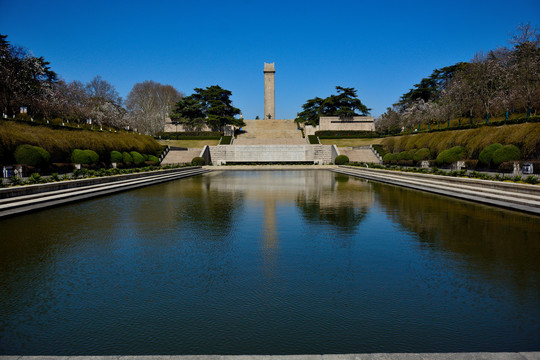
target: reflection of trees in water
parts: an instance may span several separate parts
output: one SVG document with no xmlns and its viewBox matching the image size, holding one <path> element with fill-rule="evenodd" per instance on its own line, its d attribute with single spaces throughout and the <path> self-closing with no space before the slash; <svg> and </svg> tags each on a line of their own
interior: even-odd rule
<svg viewBox="0 0 540 360">
<path fill-rule="evenodd" d="M 195 226 L 200 229 L 204 229 L 211 234 L 215 234 L 221 237 L 224 235 L 229 234 L 234 223 L 235 213 L 239 207 L 243 202 L 243 193 L 240 191 L 231 191 L 213 190 L 210 186 L 211 178 L 203 177 L 192 178 L 189 186 L 184 186 L 179 190 L 178 199 L 184 204 L 178 208 L 175 217 L 179 222 L 188 222 L 191 226 Z"/>
<path fill-rule="evenodd" d="M 377 202 L 383 206 L 391 219 L 417 235 L 421 245 L 446 253 L 459 254 L 458 258 L 468 260 L 467 264 L 473 264 L 483 270 L 484 274 L 495 274 L 499 271 L 512 270 L 515 283 L 528 284 L 540 289 L 538 275 L 540 271 L 540 226 L 536 217 L 431 194 L 422 193 L 395 186 L 373 183 L 377 196 Z"/>
<path fill-rule="evenodd" d="M 350 204 L 342 204 L 335 206 L 330 206 L 322 207 L 318 197 L 305 197 L 303 193 L 298 195 L 296 203 L 301 212 L 303 218 L 313 224 L 317 224 L 324 223 L 335 226 L 338 230 L 353 233 L 366 216 L 368 211 L 366 207 L 357 208 Z"/>
<path fill-rule="evenodd" d="M 369 184 L 364 181 L 340 174 L 331 174 L 330 178 L 326 180 L 333 185 L 328 187 L 313 189 L 317 191 L 303 191 L 298 193 L 296 200 L 296 205 L 300 209 L 302 217 L 312 224 L 317 224 L 324 223 L 334 226 L 337 230 L 348 233 L 353 233 L 365 218 L 369 208 L 373 202 L 373 194 Z"/>
</svg>

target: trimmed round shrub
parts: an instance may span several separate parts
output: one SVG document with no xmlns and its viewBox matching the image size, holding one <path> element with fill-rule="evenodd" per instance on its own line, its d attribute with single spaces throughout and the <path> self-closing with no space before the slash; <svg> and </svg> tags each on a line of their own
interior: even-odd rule
<svg viewBox="0 0 540 360">
<path fill-rule="evenodd" d="M 17 163 L 30 166 L 37 167 L 47 164 L 50 159 L 50 154 L 44 149 L 40 147 L 27 144 L 16 147 L 14 154 L 14 156 Z"/>
<path fill-rule="evenodd" d="M 455 146 L 450 149 L 442 151 L 437 157 L 436 162 L 438 164 L 448 165 L 463 159 L 467 158 L 467 151 L 464 147 L 460 146 Z"/>
<path fill-rule="evenodd" d="M 121 152 L 115 151 L 111 151 L 110 156 L 110 161 L 113 162 L 119 163 L 123 161 L 123 156 Z"/>
<path fill-rule="evenodd" d="M 389 153 L 388 153 L 383 156 L 383 162 L 385 163 L 389 163 L 394 160 L 397 160 L 397 154 Z"/>
<path fill-rule="evenodd" d="M 139 153 L 135 151 L 131 151 L 130 154 L 132 158 L 134 163 L 137 165 L 138 165 L 142 164 L 145 160 L 143 156 Z"/>
<path fill-rule="evenodd" d="M 148 155 L 148 159 L 146 160 L 151 161 L 157 163 L 155 164 L 159 163 L 159 158 L 153 155 Z"/>
<path fill-rule="evenodd" d="M 149 155 L 145 154 L 140 154 L 143 156 L 144 160 L 144 161 L 148 161 L 149 159 Z"/>
<path fill-rule="evenodd" d="M 486 166 L 488 167 L 492 165 L 493 154 L 499 149 L 503 147 L 501 144 L 497 143 L 490 145 L 486 147 L 480 152 L 478 160 L 481 165 Z"/>
<path fill-rule="evenodd" d="M 397 160 L 413 160 L 413 158 L 414 150 L 412 150 L 407 151 L 403 151 L 398 154 L 397 155 Z"/>
<path fill-rule="evenodd" d="M 99 156 L 95 151 L 91 150 L 83 150 L 86 155 L 90 158 L 92 164 L 95 164 L 99 162 Z"/>
<path fill-rule="evenodd" d="M 129 164 L 133 163 L 133 159 L 129 152 L 123 152 L 122 155 L 123 157 L 122 162 L 125 164 Z"/>
<path fill-rule="evenodd" d="M 80 164 L 94 164 L 98 162 L 99 160 L 99 156 L 96 152 L 92 150 L 88 150 L 74 149 L 72 152 L 71 156 L 71 160 L 73 163 Z"/>
<path fill-rule="evenodd" d="M 429 148 L 423 148 L 416 151 L 413 156 L 413 160 L 417 162 L 427 160 L 429 160 L 431 156 L 431 152 L 430 152 Z"/>
<path fill-rule="evenodd" d="M 349 163 L 349 158 L 345 155 L 338 155 L 335 159 L 334 161 L 335 165 L 343 165 Z"/>
<path fill-rule="evenodd" d="M 195 166 L 202 166 L 206 164 L 206 161 L 201 157 L 194 157 L 191 162 L 192 165 Z"/>
<path fill-rule="evenodd" d="M 504 162 L 516 161 L 521 158 L 521 153 L 519 148 L 514 145 L 505 145 L 498 149 L 494 152 L 492 160 L 493 164 L 498 165 Z"/>
</svg>

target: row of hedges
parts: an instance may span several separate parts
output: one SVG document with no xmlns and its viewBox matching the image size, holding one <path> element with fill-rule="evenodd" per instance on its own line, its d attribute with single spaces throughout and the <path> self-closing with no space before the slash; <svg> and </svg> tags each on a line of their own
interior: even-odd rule
<svg viewBox="0 0 540 360">
<path fill-rule="evenodd" d="M 418 131 L 418 128 L 411 128 L 405 129 L 405 133 L 416 134 L 420 134 L 451 131 L 475 129 L 485 127 L 490 127 L 508 125 L 512 125 L 528 123 L 540 123 L 540 116 L 531 116 L 529 117 L 521 117 L 512 119 L 495 121 L 486 123 L 485 122 L 477 123 L 461 123 L 458 125 L 440 128 L 438 124 L 435 127 L 424 125 L 424 130 Z M 354 138 L 375 138 L 386 137 L 390 135 L 399 135 L 402 131 L 399 129 L 391 133 L 387 132 L 365 131 L 317 131 L 315 134 L 321 139 L 331 139 Z"/>
<path fill-rule="evenodd" d="M 199 132 L 193 131 L 195 132 L 164 132 L 156 134 L 155 139 L 171 140 L 219 140 L 223 136 L 222 132 L 199 131 Z"/>
<path fill-rule="evenodd" d="M 12 121 L 0 121 L 0 164 L 12 164 L 17 162 L 14 154 L 17 147 L 26 144 L 43 148 L 50 154 L 50 162 L 62 163 L 71 161 L 71 157 L 73 149 L 87 149 L 96 152 L 101 159 L 108 159 L 111 151 L 129 152 L 134 151 L 147 154 L 158 155 L 163 147 L 151 137 L 134 133 L 120 132 L 116 133 L 82 130 L 78 131 L 68 130 L 55 130 L 48 127 L 30 125 Z"/>
<path fill-rule="evenodd" d="M 50 155 L 46 150 L 40 147 L 26 144 L 17 147 L 14 153 L 14 157 L 17 164 L 25 165 L 36 168 L 43 168 L 49 165 Z M 153 155 L 141 154 L 135 151 L 125 152 L 112 151 L 110 154 L 110 162 L 121 163 L 128 166 L 133 164 L 140 165 L 146 162 L 152 165 L 156 165 L 159 163 L 159 159 Z M 70 159 L 72 163 L 77 164 L 95 165 L 100 161 L 100 157 L 95 151 L 87 149 L 83 150 L 79 149 L 74 149 L 71 154 Z"/>
<path fill-rule="evenodd" d="M 330 139 L 353 138 L 375 138 L 380 137 L 385 135 L 379 132 L 371 131 L 316 131 L 314 135 L 322 139 Z"/>
<path fill-rule="evenodd" d="M 521 151 L 521 158 L 531 160 L 540 159 L 540 123 L 529 123 L 523 124 L 494 127 L 484 127 L 468 130 L 426 133 L 383 138 L 381 142 L 387 152 L 393 153 L 428 148 L 432 158 L 436 158 L 442 151 L 449 149 L 455 146 L 462 146 L 467 150 L 468 158 L 473 159 L 478 159 L 481 151 L 488 146 L 492 144 L 498 143 L 502 145 L 516 145 Z"/>
<path fill-rule="evenodd" d="M 506 168 L 510 166 L 513 168 L 513 162 L 521 159 L 521 151 L 514 145 L 503 145 L 496 143 L 486 147 L 481 151 L 477 160 L 470 157 L 466 148 L 462 146 L 455 146 L 440 152 L 436 157 L 434 163 L 439 166 L 449 165 L 458 161 L 467 160 L 466 168 L 474 169 L 479 165 L 484 168 L 499 168 L 499 170 L 507 170 Z M 384 155 L 383 160 L 385 164 L 398 164 L 408 166 L 418 165 L 421 161 L 430 160 L 434 158 L 428 148 L 407 150 L 397 153 L 388 153 Z"/>
</svg>

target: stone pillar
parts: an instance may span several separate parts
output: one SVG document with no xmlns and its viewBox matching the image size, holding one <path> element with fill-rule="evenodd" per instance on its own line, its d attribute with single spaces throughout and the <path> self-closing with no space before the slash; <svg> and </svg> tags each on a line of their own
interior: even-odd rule
<svg viewBox="0 0 540 360">
<path fill-rule="evenodd" d="M 275 67 L 274 63 L 264 63 L 264 119 L 268 120 L 271 119 L 275 119 L 275 84 L 274 80 L 275 76 Z"/>
</svg>

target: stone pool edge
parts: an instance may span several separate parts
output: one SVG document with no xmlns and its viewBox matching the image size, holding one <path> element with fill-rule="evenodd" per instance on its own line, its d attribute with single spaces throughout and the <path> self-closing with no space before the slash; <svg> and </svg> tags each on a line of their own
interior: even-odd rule
<svg viewBox="0 0 540 360">
<path fill-rule="evenodd" d="M 109 177 L 91 178 L 85 183 L 77 184 L 76 187 L 70 186 L 69 182 L 63 182 L 33 185 L 28 186 L 33 188 L 25 190 L 22 195 L 0 198 L 0 219 L 6 217 L 18 215 L 25 213 L 83 200 L 161 183 L 188 177 L 204 174 L 211 171 L 200 167 L 185 167 L 172 170 L 129 174 L 124 175 L 120 178 L 113 176 Z M 19 187 L 3 189 L 5 193 L 11 191 L 16 192 L 20 191 Z M 40 186 L 48 187 L 40 190 Z"/>
<path fill-rule="evenodd" d="M 330 171 L 342 174 L 385 183 L 456 198 L 460 199 L 532 214 L 540 216 L 540 186 L 525 184 L 501 182 L 489 180 L 474 179 L 426 174 L 346 166 L 339 166 Z"/>
<path fill-rule="evenodd" d="M 159 355 L 137 356 L 122 355 L 110 356 L 0 356 L 0 360 L 277 360 L 281 359 L 288 360 L 406 360 L 421 359 L 444 360 L 513 360 L 540 360 L 540 352 L 472 352 L 468 353 L 382 353 L 334 354 L 312 355 L 171 355 Z"/>
</svg>

